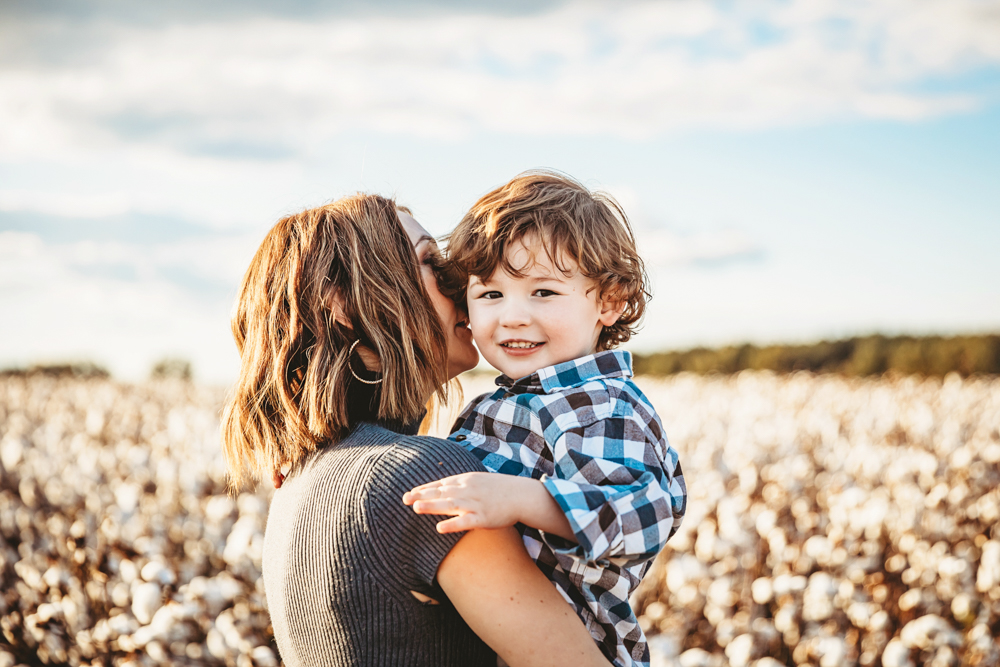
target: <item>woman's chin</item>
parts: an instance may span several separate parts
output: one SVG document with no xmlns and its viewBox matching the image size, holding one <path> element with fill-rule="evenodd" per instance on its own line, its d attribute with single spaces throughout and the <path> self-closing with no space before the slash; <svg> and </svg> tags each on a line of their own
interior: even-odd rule
<svg viewBox="0 0 1000 667">
<path fill-rule="evenodd" d="M 456 378 L 460 374 L 473 369 L 478 365 L 479 359 L 479 355 L 475 348 L 470 346 L 472 348 L 459 355 L 450 355 L 449 362 L 449 380 Z"/>
</svg>

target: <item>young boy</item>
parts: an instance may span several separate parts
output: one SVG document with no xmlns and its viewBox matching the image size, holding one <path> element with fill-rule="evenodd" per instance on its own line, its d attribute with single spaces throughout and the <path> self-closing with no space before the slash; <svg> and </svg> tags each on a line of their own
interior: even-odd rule
<svg viewBox="0 0 1000 667">
<path fill-rule="evenodd" d="M 613 201 L 556 172 L 528 172 L 481 198 L 454 230 L 449 243 L 449 259 L 468 280 L 467 300 L 473 337 L 483 357 L 504 374 L 497 379 L 498 391 L 475 398 L 456 421 L 451 438 L 479 457 L 490 472 L 456 476 L 414 489 L 403 498 L 416 512 L 455 515 L 438 525 L 441 532 L 518 525 L 528 552 L 580 616 L 606 656 L 618 667 L 648 665 L 650 652 L 628 599 L 653 559 L 680 524 L 686 508 L 686 489 L 676 451 L 668 444 L 654 408 L 631 379 L 630 353 L 612 349 L 629 338 L 644 311 L 646 294 L 642 264 L 624 214 Z"/>
</svg>

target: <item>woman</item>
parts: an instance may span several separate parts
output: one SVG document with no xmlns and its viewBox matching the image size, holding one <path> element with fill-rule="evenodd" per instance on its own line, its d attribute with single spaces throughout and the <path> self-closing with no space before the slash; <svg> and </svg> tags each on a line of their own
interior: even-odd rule
<svg viewBox="0 0 1000 667">
<path fill-rule="evenodd" d="M 415 514 L 400 501 L 404 491 L 445 476 L 483 469 L 475 457 L 445 441 L 414 435 L 431 395 L 444 399 L 447 380 L 477 363 L 465 319 L 441 292 L 434 277 L 438 258 L 433 240 L 407 213 L 398 214 L 392 201 L 372 195 L 357 195 L 280 220 L 264 240 L 244 278 L 233 319 L 233 330 L 241 356 L 241 374 L 225 409 L 224 449 L 233 483 L 269 477 L 271 471 L 290 463 L 289 475 L 272 500 L 265 538 L 263 565 L 264 584 L 278 647 L 285 665 L 496 665 L 492 649 L 510 665 L 607 665 L 580 621 L 527 556 L 515 531 L 508 529 L 441 536 L 435 529 L 437 517 Z"/>
</svg>

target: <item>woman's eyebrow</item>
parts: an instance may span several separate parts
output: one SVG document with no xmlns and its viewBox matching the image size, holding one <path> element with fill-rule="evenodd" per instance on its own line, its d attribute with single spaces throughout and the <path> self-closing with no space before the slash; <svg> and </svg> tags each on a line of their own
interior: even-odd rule
<svg viewBox="0 0 1000 667">
<path fill-rule="evenodd" d="M 429 243 L 430 249 L 425 252 L 435 253 L 439 252 L 436 240 L 431 236 L 427 235 L 423 235 L 417 239 L 413 246 L 414 250 L 419 253 L 423 252 L 420 249 L 425 242 Z"/>
</svg>

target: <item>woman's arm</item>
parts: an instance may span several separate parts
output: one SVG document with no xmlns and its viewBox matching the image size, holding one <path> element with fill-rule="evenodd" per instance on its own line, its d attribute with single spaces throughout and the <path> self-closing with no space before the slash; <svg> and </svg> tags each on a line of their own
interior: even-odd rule
<svg viewBox="0 0 1000 667">
<path fill-rule="evenodd" d="M 495 530 L 472 530 L 459 540 L 440 564 L 437 573 L 438 583 L 472 630 L 512 667 L 593 666 L 607 667 L 610 663 L 604 657 L 579 618 L 528 556 L 516 531 L 507 528 Z"/>
</svg>

